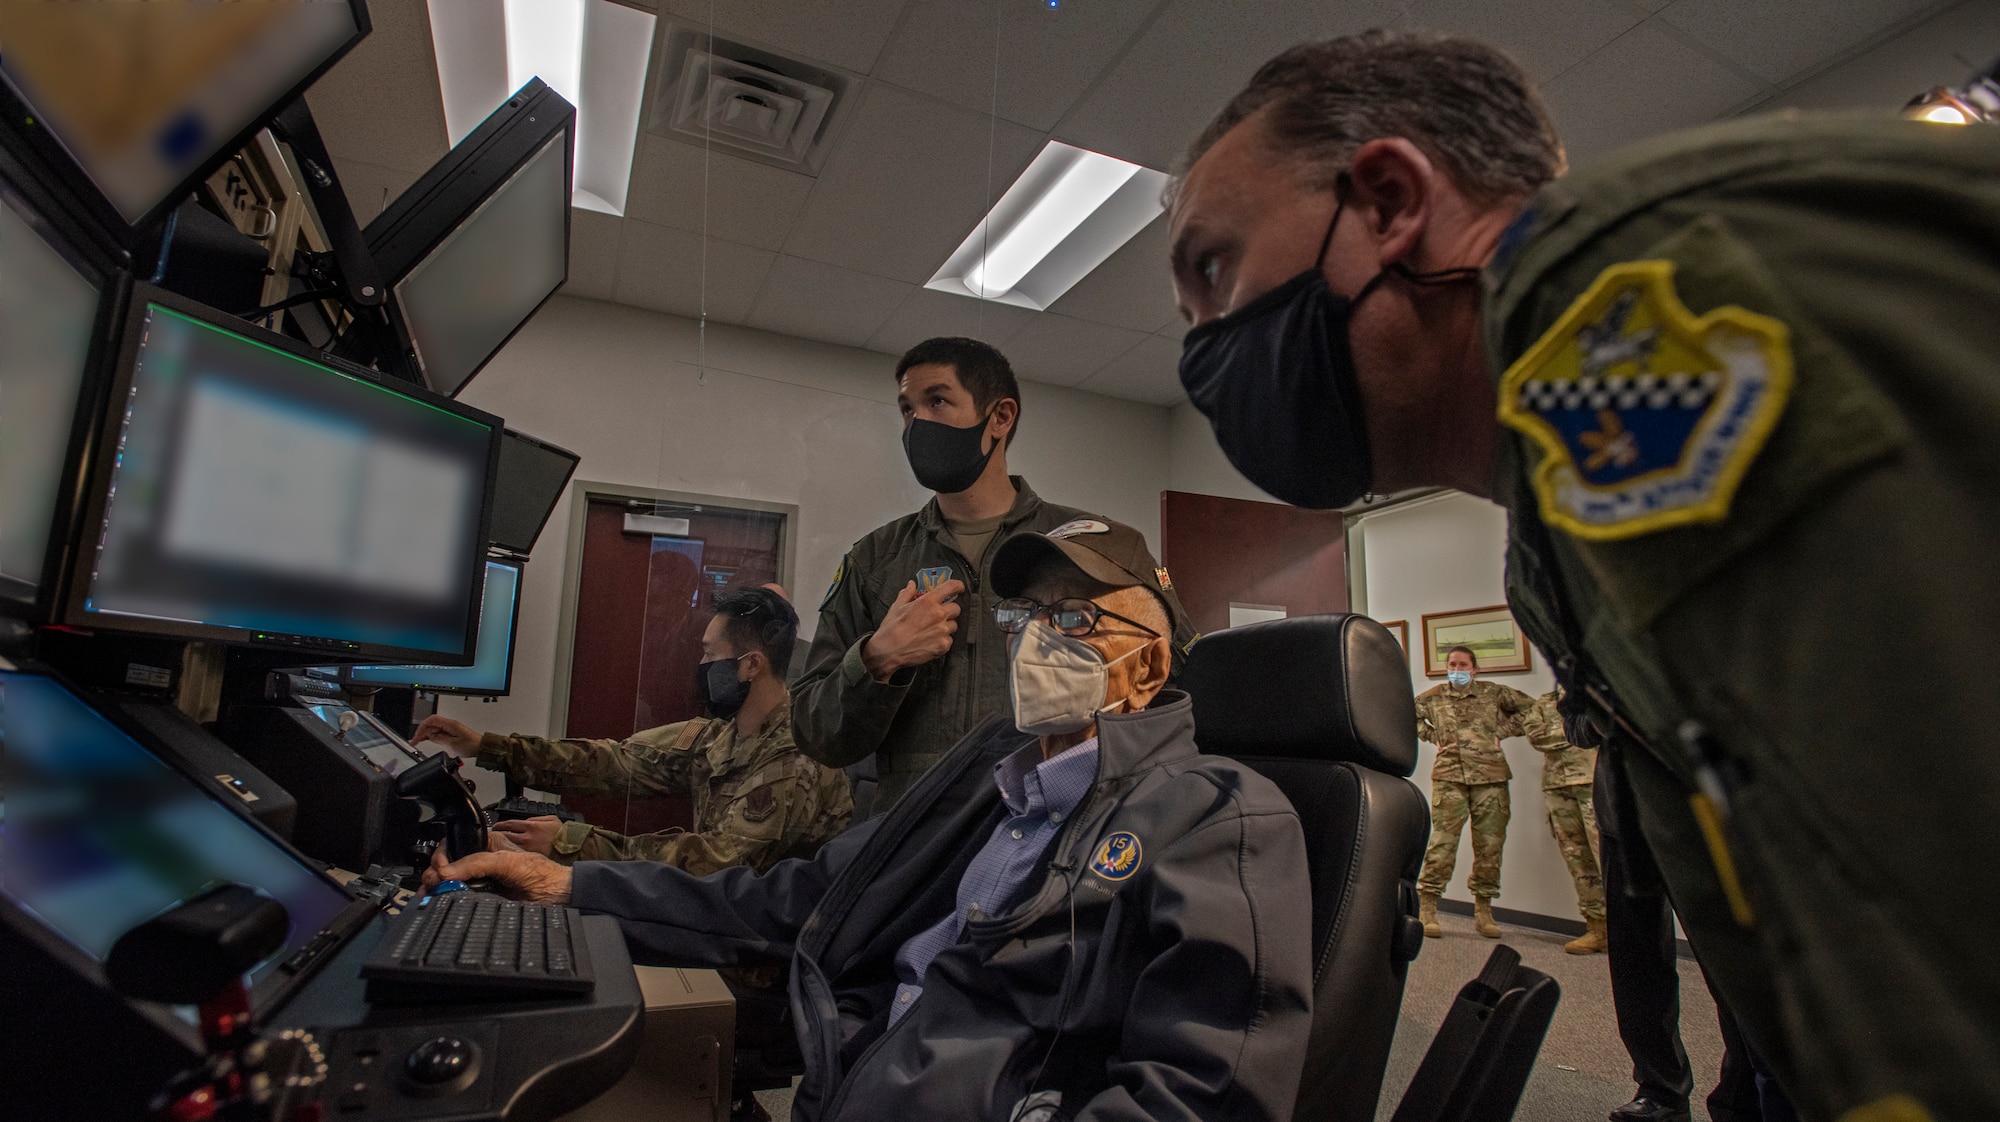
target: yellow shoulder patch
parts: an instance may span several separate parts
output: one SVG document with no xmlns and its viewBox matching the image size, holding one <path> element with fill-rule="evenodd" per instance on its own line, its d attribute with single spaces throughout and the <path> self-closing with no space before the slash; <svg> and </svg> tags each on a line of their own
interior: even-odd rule
<svg viewBox="0 0 2000 1122">
<path fill-rule="evenodd" d="M 1607 269 L 1502 377 L 1499 389 L 1499 421 L 1529 437 L 1546 452 L 1532 480 L 1545 522 L 1587 541 L 1616 541 L 1684 525 L 1718 522 L 1727 517 L 1737 488 L 1783 412 L 1794 380 L 1789 331 L 1781 321 L 1729 305 L 1696 318 L 1683 304 L 1673 286 L 1673 263 L 1659 260 L 1617 264 Z"/>
</svg>

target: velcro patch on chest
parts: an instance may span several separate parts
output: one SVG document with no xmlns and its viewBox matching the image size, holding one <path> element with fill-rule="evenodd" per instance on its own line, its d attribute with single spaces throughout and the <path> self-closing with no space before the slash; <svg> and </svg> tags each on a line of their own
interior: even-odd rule
<svg viewBox="0 0 2000 1122">
<path fill-rule="evenodd" d="M 751 822 L 760 822 L 768 818 L 775 811 L 777 803 L 776 796 L 771 784 L 764 784 L 748 792 L 743 798 L 743 818 Z"/>
<path fill-rule="evenodd" d="M 1120 831 L 1105 838 L 1098 846 L 1088 866 L 1090 871 L 1109 881 L 1122 881 L 1136 873 L 1143 861 L 1143 847 L 1136 835 L 1128 831 Z"/>
<path fill-rule="evenodd" d="M 1776 319 L 1733 306 L 1719 307 L 1697 318 L 1673 288 L 1673 262 L 1656 260 L 1612 265 L 1500 379 L 1498 419 L 1533 440 L 1546 453 L 1532 480 L 1544 521 L 1584 540 L 1612 541 L 1726 518 L 1739 485 L 1785 409 L 1794 376 L 1789 330 Z"/>
</svg>

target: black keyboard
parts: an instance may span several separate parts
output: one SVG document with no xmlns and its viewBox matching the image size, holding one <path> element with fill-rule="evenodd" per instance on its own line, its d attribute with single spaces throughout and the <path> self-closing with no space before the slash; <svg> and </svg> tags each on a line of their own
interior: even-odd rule
<svg viewBox="0 0 2000 1122">
<path fill-rule="evenodd" d="M 525 819 L 540 816 L 555 816 L 566 822 L 583 820 L 583 816 L 578 812 L 556 803 L 531 800 L 521 797 L 511 797 L 489 805 L 485 809 L 493 822 Z"/>
<path fill-rule="evenodd" d="M 589 993 L 594 987 L 594 976 L 585 942 L 578 932 L 579 914 L 574 909 L 518 903 L 484 892 L 459 891 L 424 897 L 389 920 L 389 928 L 359 973 L 368 981 L 368 1000 L 435 1000 L 526 992 Z"/>
</svg>

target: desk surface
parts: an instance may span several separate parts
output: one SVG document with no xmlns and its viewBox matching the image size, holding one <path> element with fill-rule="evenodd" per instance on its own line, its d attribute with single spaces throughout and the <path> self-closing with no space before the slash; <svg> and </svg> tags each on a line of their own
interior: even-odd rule
<svg viewBox="0 0 2000 1122">
<path fill-rule="evenodd" d="M 514 1122 L 552 1118 L 605 1091 L 623 1076 L 638 1052 L 644 1000 L 616 923 L 607 917 L 586 916 L 581 925 L 598 976 L 595 991 L 588 996 L 529 1000 L 513 999 L 403 1005 L 367 1003 L 359 970 L 386 930 L 386 920 L 377 919 L 343 947 L 283 1007 L 266 1019 L 266 1032 L 310 1027 L 326 1051 L 330 1070 L 326 1086 L 327 1116 L 371 1120 L 441 1118 Z M 463 1040 L 479 1058 L 464 1084 L 422 1093 L 400 1074 L 403 1059 L 414 1046 L 443 1036 Z"/>
</svg>

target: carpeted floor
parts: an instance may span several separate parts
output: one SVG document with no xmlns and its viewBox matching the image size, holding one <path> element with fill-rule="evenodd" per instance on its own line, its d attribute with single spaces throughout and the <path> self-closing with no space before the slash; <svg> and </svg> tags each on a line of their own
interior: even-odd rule
<svg viewBox="0 0 2000 1122">
<path fill-rule="evenodd" d="M 1514 1117 L 1521 1122 L 1602 1122 L 1609 1111 L 1631 1099 L 1630 1062 L 1617 1036 L 1604 955 L 1571 956 L 1561 949 L 1567 937 L 1507 925 L 1502 940 L 1520 953 L 1524 963 L 1555 977 L 1563 993 L 1530 1082 Z M 1428 941 L 1411 968 L 1395 1044 L 1389 1062 L 1376 1122 L 1388 1122 L 1459 987 L 1476 976 L 1496 942 L 1476 935 L 1469 917 L 1444 915 L 1444 938 Z M 1721 1045 L 1714 1009 L 1696 965 L 1682 959 L 1683 1037 L 1696 1077 L 1695 1120 L 1708 1122 L 1701 1100 L 1712 1086 L 1720 1063 Z M 758 1097 L 778 1122 L 789 1120 L 791 1091 L 758 1092 Z"/>
</svg>

